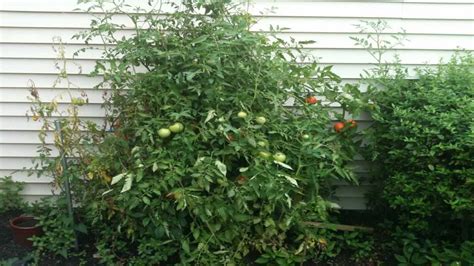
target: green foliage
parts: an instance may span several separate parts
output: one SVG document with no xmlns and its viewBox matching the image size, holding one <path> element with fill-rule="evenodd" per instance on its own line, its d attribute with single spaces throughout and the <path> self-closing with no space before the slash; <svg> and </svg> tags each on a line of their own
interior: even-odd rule
<svg viewBox="0 0 474 266">
<path fill-rule="evenodd" d="M 435 68 L 424 67 L 417 70 L 416 79 L 410 78 L 406 69 L 397 64 L 393 66 L 380 65 L 365 78 L 370 84 L 369 93 L 374 103 L 372 114 L 374 123 L 367 133 L 371 158 L 379 168 L 376 183 L 377 187 L 372 195 L 372 203 L 384 214 L 383 208 L 389 207 L 385 213 L 392 221 L 391 229 L 394 233 L 394 249 L 400 253 L 396 257 L 399 262 L 406 265 L 425 264 L 433 257 L 435 261 L 453 262 L 433 255 L 436 250 L 455 250 L 460 255 L 462 245 L 469 245 L 466 241 L 473 238 L 472 223 L 474 216 L 474 77 L 473 71 L 474 61 L 473 54 L 460 52 L 452 57 L 450 61 Z"/>
<path fill-rule="evenodd" d="M 32 239 L 35 250 L 35 258 L 40 259 L 42 255 L 49 254 L 58 255 L 67 258 L 71 255 L 70 251 L 74 247 L 75 237 L 74 232 L 72 229 L 72 224 L 67 212 L 67 206 L 64 200 L 60 198 L 59 199 L 51 197 L 52 198 L 43 198 L 41 202 L 33 204 L 33 209 L 35 214 L 35 218 L 39 220 L 38 224 L 42 227 L 43 234 L 39 236 L 33 236 Z"/>
<path fill-rule="evenodd" d="M 363 262 L 370 261 L 374 262 L 376 260 L 375 247 L 375 242 L 373 238 L 370 234 L 369 234 L 356 231 L 352 232 L 345 232 L 341 237 L 341 242 L 345 245 L 344 249 L 351 253 L 351 257 L 354 261 L 359 263 Z"/>
<path fill-rule="evenodd" d="M 128 6 L 119 4 L 103 5 L 101 1 L 82 1 L 90 4 L 88 11 L 102 14 L 92 21 L 91 30 L 77 35 L 88 43 L 99 38 L 106 44 L 103 59 L 98 62 L 93 75 L 103 75 L 105 81 L 97 87 L 110 88 L 105 106 L 107 110 L 107 129 L 112 125 L 113 133 L 98 132 L 85 143 L 98 145 L 93 149 L 81 149 L 76 138 L 68 140 L 67 156 L 79 157 L 67 172 L 84 177 L 73 182 L 76 197 L 85 213 L 89 230 L 96 237 L 98 252 L 103 263 L 146 264 L 160 262 L 190 264 L 240 264 L 254 261 L 258 263 L 288 265 L 310 260 L 318 254 L 305 251 L 317 245 L 317 231 L 311 230 L 302 222 L 306 220 L 325 221 L 333 204 L 326 200 L 331 194 L 330 181 L 336 179 L 357 182 L 347 165 L 355 154 L 357 131 L 350 127 L 338 134 L 331 128 L 331 116 L 345 121 L 346 111 L 358 112 L 358 103 L 350 94 L 359 92 L 356 86 L 344 86 L 345 97 L 337 95 L 340 79 L 329 67 L 321 68 L 315 63 L 299 64 L 308 59 L 297 42 L 288 43 L 273 34 L 265 35 L 249 31 L 254 21 L 245 11 L 229 8 L 225 1 L 184 1 L 176 11 L 162 17 L 154 15 L 161 12 L 150 5 L 151 11 L 126 12 Z M 115 14 L 128 16 L 134 26 L 134 35 L 118 39 L 117 31 L 125 26 L 114 24 Z M 305 100 L 307 96 L 322 96 L 342 104 L 343 114 L 333 114 L 327 103 L 308 104 Z M 60 181 L 65 177 L 56 160 L 49 164 Z M 63 127 L 72 133 L 77 132 L 76 120 L 67 119 Z M 185 127 L 170 128 L 174 123 L 182 123 Z M 291 107 L 283 106 L 288 101 L 293 102 Z M 72 118 L 78 116 L 72 108 Z"/>
<path fill-rule="evenodd" d="M 27 205 L 19 193 L 23 190 L 24 184 L 20 182 L 13 181 L 11 176 L 0 177 L 0 213 L 9 212 L 7 211 L 24 210 L 27 206 Z"/>
</svg>

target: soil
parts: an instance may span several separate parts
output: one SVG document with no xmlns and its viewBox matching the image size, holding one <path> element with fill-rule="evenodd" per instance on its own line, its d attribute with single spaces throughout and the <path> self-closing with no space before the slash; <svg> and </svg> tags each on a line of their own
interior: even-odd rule
<svg viewBox="0 0 474 266">
<path fill-rule="evenodd" d="M 16 226 L 25 228 L 26 227 L 33 227 L 39 222 L 36 220 L 33 219 L 29 220 L 23 221 L 16 223 L 13 224 L 16 225 Z"/>
</svg>

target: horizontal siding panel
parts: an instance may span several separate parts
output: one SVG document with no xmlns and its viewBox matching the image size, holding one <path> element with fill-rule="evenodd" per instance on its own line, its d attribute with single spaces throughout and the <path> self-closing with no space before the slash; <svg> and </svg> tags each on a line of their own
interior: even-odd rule
<svg viewBox="0 0 474 266">
<path fill-rule="evenodd" d="M 28 157 L 33 158 L 38 156 L 37 149 L 38 149 L 38 145 L 34 144 L 0 144 L 0 157 Z M 58 155 L 57 149 L 52 145 L 47 146 L 52 149 L 51 156 L 53 156 L 54 157 Z"/>
<path fill-rule="evenodd" d="M 271 16 L 296 17 L 302 16 L 313 17 L 352 17 L 371 18 L 375 17 L 390 18 L 425 18 L 448 19 L 472 19 L 472 4 L 456 4 L 456 5 L 445 3 L 430 4 L 418 3 L 410 3 L 356 2 L 306 2 L 290 1 L 269 3 L 257 1 L 257 3 L 250 5 L 249 12 L 254 15 L 270 15 L 269 8 L 274 8 Z M 79 6 L 72 0 L 49 0 L 47 5 L 40 1 L 22 0 L 3 0 L 0 11 L 16 11 L 39 12 L 71 12 Z M 140 6 L 146 7 L 146 1 L 134 1 L 134 5 L 143 4 Z M 162 11 L 167 12 L 173 10 L 165 7 Z M 438 11 L 443 9 L 443 13 Z"/>
<path fill-rule="evenodd" d="M 428 5 L 420 3 L 402 3 L 362 2 L 302 2 L 286 1 L 288 2 L 275 3 L 270 5 L 267 3 L 256 3 L 250 11 L 253 14 L 267 14 L 269 6 L 275 7 L 271 16 L 299 17 L 303 16 L 308 17 L 346 17 L 369 18 L 414 18 L 418 19 L 422 18 L 435 19 L 472 19 L 473 4 L 454 5 L 441 3 L 434 5 Z M 443 10 L 443 12 L 438 11 Z"/>
<path fill-rule="evenodd" d="M 0 65 L 0 74 L 26 74 L 30 73 L 37 74 L 58 74 L 59 72 L 54 66 L 54 60 L 46 59 L 35 59 L 37 60 L 29 59 L 30 60 L 24 59 L 1 59 L 5 64 Z M 355 79 L 359 78 L 363 71 L 375 67 L 370 64 L 362 64 L 356 63 L 352 64 L 346 63 L 340 63 L 338 64 L 331 64 L 333 72 L 343 78 L 350 79 Z M 93 69 L 95 64 L 95 60 L 83 60 L 78 64 L 81 66 L 83 73 L 90 73 Z M 421 65 L 408 65 L 409 71 L 413 76 L 414 72 L 414 69 L 421 66 Z M 69 64 L 71 71 L 77 71 L 78 66 Z M 324 67 L 329 64 L 322 64 L 321 62 L 320 66 Z"/>
<path fill-rule="evenodd" d="M 348 63 L 355 64 L 359 63 L 364 64 L 375 63 L 375 59 L 371 57 L 369 53 L 363 49 L 332 49 L 305 49 L 304 52 L 314 57 L 319 63 L 334 64 Z M 0 58 L 7 59 L 55 59 L 56 55 L 49 44 L 0 44 Z M 399 55 L 400 59 L 403 64 L 422 64 L 426 63 L 433 64 L 438 63 L 440 58 L 449 58 L 454 52 L 450 50 L 409 50 L 403 49 L 387 52 L 385 56 L 388 60 L 394 58 L 395 53 Z M 85 53 L 81 53 L 76 58 L 79 63 L 83 60 L 96 60 L 101 58 L 102 53 L 98 50 L 89 50 Z M 87 46 L 73 45 L 69 45 L 65 47 L 67 59 L 72 60 L 74 52 Z"/>
<path fill-rule="evenodd" d="M 48 195 L 23 195 L 23 197 L 27 203 L 28 202 L 31 203 L 40 202 L 42 198 L 46 197 L 44 196 L 50 196 Z"/>
<path fill-rule="evenodd" d="M 29 131 L 40 130 L 42 125 L 40 121 L 35 122 L 25 116 L 26 117 L 16 116 L 10 117 L 12 116 L 8 117 L 0 117 L 0 126 L 1 130 L 6 131 Z M 103 123 L 103 119 L 97 118 L 84 118 L 86 119 L 97 124 L 102 125 Z"/>
<path fill-rule="evenodd" d="M 32 160 L 34 159 L 32 158 L 28 158 L 22 157 L 24 158 L 10 157 L 0 157 L 0 169 L 3 171 L 10 171 L 21 170 L 25 168 L 27 169 L 30 168 L 34 165 Z"/>
<path fill-rule="evenodd" d="M 70 98 L 69 93 L 73 97 L 82 97 L 82 94 L 85 93 L 90 104 L 100 104 L 103 102 L 103 98 L 104 90 L 94 90 L 90 89 L 86 90 L 78 89 L 73 89 L 69 90 L 65 89 L 39 88 L 41 89 L 37 89 L 39 96 L 42 101 L 49 101 L 54 98 L 56 98 L 58 103 L 70 103 Z M 30 90 L 25 88 L 0 88 L 0 103 L 18 103 L 31 102 L 28 97 L 31 97 Z"/>
<path fill-rule="evenodd" d="M 362 195 L 368 192 L 370 188 L 370 186 L 366 185 L 361 185 L 356 187 L 354 186 L 346 185 L 348 186 L 338 186 L 335 191 L 335 197 L 340 198 L 352 198 L 361 197 L 361 193 Z"/>
<path fill-rule="evenodd" d="M 0 103 L 0 117 L 4 117 L 15 116 L 24 117 L 27 110 L 29 110 L 32 104 L 26 103 Z M 100 104 L 88 104 L 78 107 L 79 113 L 77 114 L 81 117 L 86 117 L 91 118 L 95 117 L 99 118 L 104 116 L 105 113 Z M 65 104 L 58 104 L 58 111 L 62 113 L 67 114 L 67 109 L 69 105 Z M 35 120 L 30 122 L 35 123 Z M 30 114 L 31 116 L 31 111 Z"/>
<path fill-rule="evenodd" d="M 61 37 L 64 43 L 80 44 L 84 43 L 80 40 L 70 38 L 79 31 L 72 29 L 46 29 L 16 28 L 0 28 L 0 35 L 2 35 L 1 43 L 20 43 L 43 44 L 53 44 L 53 39 L 57 37 Z M 419 49 L 428 50 L 432 49 L 436 50 L 441 49 L 457 49 L 458 47 L 470 50 L 474 50 L 474 37 L 471 35 L 409 35 L 409 41 L 404 44 L 404 49 Z M 355 47 L 354 42 L 348 36 L 361 37 L 365 35 L 338 33 L 281 33 L 277 35 L 285 40 L 289 40 L 291 36 L 298 41 L 304 41 L 311 40 L 316 41 L 316 43 L 304 46 L 308 48 L 341 48 L 346 49 Z M 130 31 L 125 34 L 121 33 L 116 35 L 119 37 L 124 36 L 130 36 L 134 33 Z M 98 39 L 95 41 L 91 41 L 90 44 L 101 44 Z"/>
<path fill-rule="evenodd" d="M 293 32 L 320 33 L 357 33 L 358 29 L 353 25 L 361 23 L 360 18 L 304 17 L 274 17 L 270 16 L 257 18 L 252 30 L 259 31 L 268 31 L 271 27 L 290 28 L 284 31 Z M 93 16 L 83 13 L 34 13 L 12 12 L 0 12 L 1 21 L 2 21 L 1 27 L 40 28 L 49 28 L 53 30 L 60 28 L 65 28 L 81 30 L 87 29 Z M 474 21 L 467 23 L 464 21 L 453 20 L 449 21 L 440 20 L 402 19 L 385 19 L 391 28 L 388 33 L 398 33 L 402 27 L 409 34 L 433 34 L 438 35 L 465 34 L 474 35 Z M 122 24 L 127 26 L 127 28 L 131 28 L 133 24 L 127 16 L 123 15 L 117 15 L 113 21 L 117 24 Z"/>
<path fill-rule="evenodd" d="M 0 143 L 9 144 L 39 144 L 40 142 L 38 135 L 40 133 L 36 131 L 0 131 Z M 45 140 L 48 143 L 53 143 L 54 140 L 52 134 L 50 134 L 52 133 L 48 134 Z"/>
<path fill-rule="evenodd" d="M 38 58 L 45 59 L 57 59 L 57 53 L 53 49 L 53 44 L 33 44 L 13 43 L 15 44 L 7 43 L 0 43 L 0 58 L 17 58 L 34 59 Z M 98 50 L 99 46 L 95 46 L 94 49 L 87 49 L 87 51 L 79 53 L 78 55 L 74 57 L 74 53 L 80 49 L 89 48 L 88 46 L 79 44 L 66 44 L 65 47 L 65 58 L 70 60 L 74 59 L 97 59 L 101 58 L 102 54 L 102 49 Z"/>
<path fill-rule="evenodd" d="M 0 170 L 0 176 L 12 176 L 13 181 L 29 183 L 44 184 L 48 184 L 52 182 L 53 182 L 53 178 L 49 177 L 41 176 L 39 179 L 36 174 L 31 175 L 26 171 L 21 171 L 13 172 L 6 170 Z"/>
<path fill-rule="evenodd" d="M 34 74 L 30 73 L 18 74 L 12 74 L 0 73 L 0 88 L 29 88 L 33 81 L 35 87 L 42 88 L 51 88 L 55 82 L 58 78 L 58 76 L 53 74 Z M 69 74 L 68 79 L 75 85 L 80 88 L 85 89 L 92 88 L 103 80 L 101 77 L 88 77 L 85 75 L 79 75 Z M 57 88 L 67 88 L 67 84 L 64 80 L 63 82 L 56 85 Z"/>
<path fill-rule="evenodd" d="M 0 88 L 17 88 L 21 89 L 30 87 L 31 81 L 34 81 L 35 87 L 40 88 L 51 88 L 53 84 L 57 78 L 57 75 L 53 74 L 32 74 L 28 73 L 22 74 L 10 74 L 0 73 Z M 91 89 L 100 82 L 102 81 L 102 77 L 89 77 L 86 75 L 80 75 L 70 74 L 69 79 L 73 84 L 82 89 Z M 359 77 L 352 79 L 343 79 L 341 83 L 353 83 L 357 81 Z M 56 85 L 55 89 L 66 89 L 66 85 L 68 85 L 64 82 Z"/>
<path fill-rule="evenodd" d="M 50 184 L 42 183 L 29 183 L 25 184 L 24 188 L 20 193 L 21 195 L 40 196 L 45 196 L 54 194 L 58 194 L 60 190 L 53 188 Z"/>
<path fill-rule="evenodd" d="M 474 4 L 474 1 L 472 0 L 403 0 L 403 2 L 412 3 L 416 3 L 435 4 L 440 3 L 451 4 L 463 4 L 467 3 Z"/>
</svg>

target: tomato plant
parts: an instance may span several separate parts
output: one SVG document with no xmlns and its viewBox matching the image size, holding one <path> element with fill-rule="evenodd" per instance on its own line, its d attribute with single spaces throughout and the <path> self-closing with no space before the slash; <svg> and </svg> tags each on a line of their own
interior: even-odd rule
<svg viewBox="0 0 474 266">
<path fill-rule="evenodd" d="M 331 181 L 337 179 L 356 182 L 355 176 L 347 166 L 355 154 L 355 144 L 350 137 L 340 138 L 331 128 L 332 111 L 327 105 L 317 104 L 316 95 L 338 100 L 334 93 L 338 90 L 340 79 L 329 67 L 320 68 L 316 63 L 300 64 L 300 59 L 312 59 L 303 52 L 303 43 L 285 42 L 272 30 L 268 35 L 249 31 L 255 21 L 248 13 L 231 5 L 229 1 L 185 1 L 167 6 L 175 10 L 164 16 L 155 16 L 160 12 L 150 0 L 150 7 L 129 14 L 127 6 L 122 4 L 108 5 L 101 1 L 81 1 L 89 3 L 89 11 L 99 15 L 91 22 L 91 30 L 76 35 L 87 43 L 99 39 L 104 42 L 104 52 L 92 75 L 100 75 L 105 80 L 96 87 L 108 89 L 104 107 L 107 113 L 104 131 L 91 132 L 94 148 L 75 161 L 76 174 L 83 176 L 77 195 L 102 262 L 112 264 L 182 263 L 187 264 L 241 264 L 247 261 L 266 261 L 270 263 L 294 263 L 312 260 L 314 253 L 300 251 L 316 245 L 314 231 L 308 230 L 305 220 L 323 221 L 328 219 L 330 209 Z M 127 25 L 116 24 L 115 16 L 129 17 L 134 32 L 131 36 L 118 37 Z M 282 105 L 290 99 L 294 100 L 294 106 L 289 108 Z M 345 111 L 350 111 L 351 105 L 341 100 Z M 76 100 L 72 103 L 77 107 L 86 102 Z"/>
</svg>

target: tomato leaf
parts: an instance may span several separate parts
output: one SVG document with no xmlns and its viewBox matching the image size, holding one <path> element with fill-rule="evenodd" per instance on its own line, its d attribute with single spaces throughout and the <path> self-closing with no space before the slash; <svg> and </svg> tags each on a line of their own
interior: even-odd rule
<svg viewBox="0 0 474 266">
<path fill-rule="evenodd" d="M 215 164 L 220 172 L 221 172 L 223 176 L 226 176 L 227 170 L 227 169 L 226 165 L 221 162 L 218 159 L 217 161 L 216 159 Z"/>
<path fill-rule="evenodd" d="M 293 178 L 293 177 L 286 175 L 279 175 L 285 177 L 285 179 L 289 181 L 290 183 L 296 187 L 299 187 L 297 182 L 296 179 Z"/>
<path fill-rule="evenodd" d="M 292 167 L 284 163 L 274 160 L 274 164 L 275 163 L 285 168 L 290 170 L 294 170 Z"/>
<path fill-rule="evenodd" d="M 129 174 L 125 180 L 124 186 L 122 188 L 121 193 L 125 192 L 131 189 L 132 183 L 132 176 Z"/>
<path fill-rule="evenodd" d="M 119 182 L 127 173 L 122 173 L 118 175 L 117 175 L 112 178 L 111 185 L 113 185 Z"/>
<path fill-rule="evenodd" d="M 206 119 L 205 119 L 204 123 L 207 123 L 208 122 L 216 116 L 216 111 L 214 110 L 210 110 L 207 115 Z"/>
</svg>

